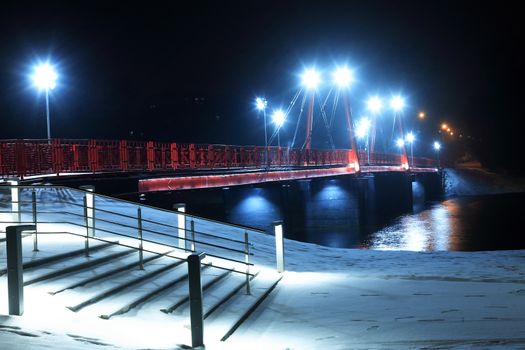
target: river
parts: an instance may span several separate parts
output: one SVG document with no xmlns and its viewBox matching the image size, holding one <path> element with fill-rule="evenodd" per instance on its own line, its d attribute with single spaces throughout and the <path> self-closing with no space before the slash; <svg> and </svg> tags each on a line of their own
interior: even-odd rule
<svg viewBox="0 0 525 350">
<path fill-rule="evenodd" d="M 523 226 L 525 193 L 457 197 L 424 202 L 415 200 L 412 208 L 389 206 L 392 211 L 374 208 L 358 209 L 362 200 L 344 180 L 326 180 L 313 183 L 285 185 L 278 184 L 249 187 L 242 186 L 223 189 L 216 189 L 151 193 L 141 197 L 144 203 L 171 209 L 172 204 L 180 201 L 188 204 L 187 212 L 202 216 L 271 231 L 271 221 L 285 219 L 285 237 L 292 239 L 334 247 L 423 251 L 473 251 L 525 249 Z"/>
</svg>

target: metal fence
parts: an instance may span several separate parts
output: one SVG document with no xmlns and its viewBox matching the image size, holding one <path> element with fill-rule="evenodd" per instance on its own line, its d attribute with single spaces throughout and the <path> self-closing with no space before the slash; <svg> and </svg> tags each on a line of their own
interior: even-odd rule
<svg viewBox="0 0 525 350">
<path fill-rule="evenodd" d="M 276 147 L 240 146 L 201 144 L 186 144 L 148 141 L 84 140 L 53 139 L 49 140 L 0 140 L 0 176 L 16 176 L 21 178 L 25 176 L 67 173 L 133 171 L 157 171 L 181 169 L 259 168 L 286 167 L 331 166 L 354 164 L 356 160 L 354 151 L 345 149 L 327 150 L 311 150 Z M 393 154 L 373 153 L 369 155 L 360 150 L 358 159 L 362 164 L 387 165 L 401 165 L 401 155 Z M 429 167 L 438 165 L 435 160 L 414 157 L 414 165 Z"/>
<path fill-rule="evenodd" d="M 36 224 L 36 231 L 32 233 L 35 251 L 38 244 L 38 236 L 45 234 L 64 233 L 84 237 L 87 252 L 91 241 L 116 242 L 120 245 L 136 249 L 138 253 L 138 264 L 142 264 L 142 253 L 147 252 L 164 254 L 169 251 L 174 252 L 166 255 L 175 258 L 185 258 L 187 254 L 198 251 L 206 251 L 206 255 L 212 259 L 215 267 L 228 269 L 251 276 L 250 269 L 253 252 L 252 245 L 249 241 L 248 231 L 258 231 L 194 216 L 189 214 L 160 209 L 85 191 L 61 186 L 0 186 L 0 237 L 5 231 L 5 227 L 14 224 Z"/>
</svg>

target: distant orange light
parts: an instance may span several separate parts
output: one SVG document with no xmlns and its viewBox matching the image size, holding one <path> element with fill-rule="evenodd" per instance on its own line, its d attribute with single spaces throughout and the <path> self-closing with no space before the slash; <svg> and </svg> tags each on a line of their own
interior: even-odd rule
<svg viewBox="0 0 525 350">
<path fill-rule="evenodd" d="M 452 130 L 449 128 L 447 128 L 447 132 L 450 132 Z"/>
<path fill-rule="evenodd" d="M 420 112 L 418 116 L 419 116 L 420 119 L 424 119 L 425 117 L 425 113 L 424 112 Z"/>
<path fill-rule="evenodd" d="M 447 124 L 445 123 L 444 122 L 441 126 L 441 130 L 442 129 L 444 130 L 448 128 Z"/>
<path fill-rule="evenodd" d="M 450 132 L 450 135 L 453 136 L 455 134 L 452 132 Z"/>
</svg>

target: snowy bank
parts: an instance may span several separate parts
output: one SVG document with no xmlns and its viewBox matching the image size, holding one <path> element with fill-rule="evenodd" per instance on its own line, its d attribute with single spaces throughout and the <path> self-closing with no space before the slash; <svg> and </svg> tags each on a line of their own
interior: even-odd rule
<svg viewBox="0 0 525 350">
<path fill-rule="evenodd" d="M 525 192 L 525 178 L 520 178 L 494 173 L 480 167 L 466 167 L 446 168 L 444 171 L 444 191 L 446 196 L 466 196 L 492 194 L 498 194 L 518 192 Z"/>
<path fill-rule="evenodd" d="M 208 349 L 400 349 L 443 348 L 452 349 L 479 348 L 524 349 L 525 342 L 525 251 L 465 252 L 445 252 L 383 251 L 331 248 L 289 240 L 285 240 L 286 272 L 280 285 L 249 319 L 224 343 L 205 325 L 205 341 Z M 92 313 L 73 313 L 64 307 L 64 301 L 37 285 L 27 287 L 25 316 L 19 317 L 0 316 L 0 349 L 145 349 L 177 349 L 187 343 L 187 322 L 182 323 L 146 305 L 133 312 L 106 320 L 94 317 Z M 255 262 L 262 269 L 274 269 L 275 261 L 273 236 L 250 231 L 250 240 L 254 243 Z M 7 315 L 5 277 L 1 277 L 0 314 Z M 99 204 L 125 211 L 126 207 L 103 199 Z M 49 249 L 63 250 L 64 242 L 58 242 Z M 157 218 L 172 215 L 150 212 Z M 74 194 L 65 191 L 62 195 L 73 198 Z M 2 244 L 0 258 L 5 258 Z M 53 203 L 52 198 L 47 198 L 47 203 Z"/>
</svg>

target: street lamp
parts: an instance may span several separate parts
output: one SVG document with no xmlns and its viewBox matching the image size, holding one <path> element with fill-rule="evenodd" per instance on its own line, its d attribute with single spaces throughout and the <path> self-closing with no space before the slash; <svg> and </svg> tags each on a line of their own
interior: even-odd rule
<svg viewBox="0 0 525 350">
<path fill-rule="evenodd" d="M 319 84 L 320 84 L 321 80 L 319 73 L 314 69 L 308 69 L 303 73 L 302 78 L 302 83 L 306 88 L 311 90 L 315 90 Z"/>
<path fill-rule="evenodd" d="M 268 149 L 267 128 L 266 113 L 267 101 L 265 98 L 257 97 L 255 101 L 255 104 L 256 108 L 259 112 L 262 111 L 263 113 L 264 121 L 264 125 L 265 145 L 265 162 L 266 162 L 268 158 L 268 153 L 267 155 Z"/>
<path fill-rule="evenodd" d="M 434 151 L 435 149 L 437 153 L 438 168 L 440 167 L 440 163 L 439 152 L 441 148 L 441 144 L 439 142 L 435 141 L 433 144 Z"/>
<path fill-rule="evenodd" d="M 370 152 L 374 154 L 374 149 L 376 136 L 377 118 L 377 116 L 381 110 L 382 108 L 382 102 L 380 98 L 376 96 L 375 96 L 368 98 L 367 104 L 367 108 L 372 115 L 372 129 L 371 133 Z"/>
<path fill-rule="evenodd" d="M 346 67 L 341 67 L 336 69 L 333 74 L 333 82 L 340 88 L 345 88 L 349 86 L 353 81 L 353 74 L 351 70 Z"/>
<path fill-rule="evenodd" d="M 376 96 L 369 98 L 367 102 L 367 108 L 370 112 L 374 114 L 378 114 L 381 111 L 382 107 L 382 102 L 380 98 Z"/>
<path fill-rule="evenodd" d="M 52 66 L 48 63 L 38 64 L 34 69 L 34 72 L 32 78 L 34 85 L 40 90 L 44 89 L 46 98 L 46 106 L 47 128 L 47 137 L 49 143 L 51 139 L 50 126 L 49 100 L 49 90 L 56 88 L 56 82 L 58 75 Z"/>
<path fill-rule="evenodd" d="M 356 130 L 356 134 L 357 138 L 361 139 L 366 137 L 366 141 L 365 141 L 367 153 L 367 159 L 368 165 L 370 162 L 370 158 L 369 137 L 369 130 L 371 125 L 370 120 L 366 117 L 362 117 L 358 123 L 357 122 Z"/>
<path fill-rule="evenodd" d="M 413 145 L 415 138 L 414 134 L 411 132 L 409 132 L 406 137 L 406 141 L 410 144 L 411 158 L 411 163 L 412 167 L 414 166 L 413 161 Z"/>
<path fill-rule="evenodd" d="M 396 112 L 399 112 L 404 108 L 405 104 L 404 100 L 402 97 L 398 96 L 394 96 L 390 101 L 390 105 L 392 109 Z"/>
<path fill-rule="evenodd" d="M 272 118 L 273 123 L 275 124 L 277 129 L 278 147 L 280 147 L 280 140 L 279 131 L 285 120 L 285 113 L 281 110 L 279 109 L 273 113 Z"/>
</svg>

